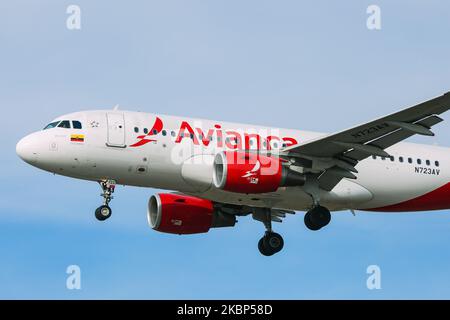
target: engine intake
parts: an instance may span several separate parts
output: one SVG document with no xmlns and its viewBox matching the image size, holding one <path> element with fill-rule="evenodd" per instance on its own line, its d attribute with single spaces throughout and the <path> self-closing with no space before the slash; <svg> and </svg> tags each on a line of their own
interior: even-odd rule
<svg viewBox="0 0 450 320">
<path fill-rule="evenodd" d="M 162 232 L 176 234 L 187 234 L 204 233 L 208 232 L 210 228 L 225 227 L 234 226 L 236 222 L 236 216 L 222 212 L 219 208 L 215 208 L 212 201 L 191 196 L 172 194 L 158 194 L 153 196 L 149 199 L 147 215 L 148 223 L 152 229 Z"/>
<path fill-rule="evenodd" d="M 225 151 L 216 154 L 213 165 L 213 183 L 216 188 L 233 192 L 242 193 L 262 193 L 273 192 L 282 186 L 299 186 L 304 185 L 306 179 L 304 175 L 294 171 L 283 165 L 283 160 L 278 157 L 262 155 L 256 153 L 234 152 Z"/>
</svg>

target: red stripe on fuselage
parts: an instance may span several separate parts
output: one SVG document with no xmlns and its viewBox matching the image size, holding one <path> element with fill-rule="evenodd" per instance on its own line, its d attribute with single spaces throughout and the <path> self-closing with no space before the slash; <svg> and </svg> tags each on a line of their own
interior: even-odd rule
<svg viewBox="0 0 450 320">
<path fill-rule="evenodd" d="M 369 211 L 377 211 L 394 212 L 417 211 L 437 210 L 448 209 L 450 208 L 450 183 L 448 183 L 432 191 L 423 195 L 400 203 L 382 207 L 378 208 L 366 209 L 362 210 Z"/>
</svg>

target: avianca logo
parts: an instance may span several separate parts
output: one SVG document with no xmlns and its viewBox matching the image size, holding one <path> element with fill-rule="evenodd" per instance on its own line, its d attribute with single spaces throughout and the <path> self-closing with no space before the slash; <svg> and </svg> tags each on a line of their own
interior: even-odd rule
<svg viewBox="0 0 450 320">
<path fill-rule="evenodd" d="M 215 141 L 216 146 L 219 148 L 225 148 L 231 150 L 239 150 L 262 149 L 271 150 L 275 146 L 274 148 L 281 147 L 286 147 L 294 145 L 298 143 L 296 139 L 291 137 L 279 137 L 274 135 L 270 135 L 265 137 L 256 133 L 242 133 L 232 130 L 222 130 L 221 125 L 215 124 L 213 128 L 209 128 L 205 133 L 202 128 L 194 128 L 186 121 L 182 121 L 180 128 L 174 142 L 177 143 L 181 143 L 185 139 L 190 139 L 194 145 L 201 145 L 208 147 L 212 141 Z M 137 137 L 138 141 L 129 147 L 139 147 L 156 140 L 156 139 L 151 138 L 161 132 L 163 128 L 163 123 L 161 119 L 157 117 L 153 126 L 149 133 L 145 135 L 141 135 Z"/>
<path fill-rule="evenodd" d="M 250 184 L 258 184 L 259 180 L 257 176 L 261 167 L 261 164 L 259 160 L 258 159 L 254 167 L 250 170 L 245 173 L 242 177 L 243 178 L 247 178 Z"/>
<path fill-rule="evenodd" d="M 149 137 L 156 135 L 161 132 L 163 128 L 163 124 L 162 120 L 158 117 L 157 117 L 153 126 L 149 133 L 145 135 L 141 135 L 136 138 L 140 140 L 138 141 L 129 147 L 137 147 L 142 146 L 150 142 L 155 141 L 157 140 L 155 139 L 149 139 Z"/>
<path fill-rule="evenodd" d="M 258 159 L 254 167 L 250 170 L 246 172 L 247 173 L 243 175 L 242 178 L 247 178 L 256 176 L 261 166 L 260 162 Z"/>
<path fill-rule="evenodd" d="M 256 133 L 239 132 L 234 130 L 222 130 L 221 125 L 216 124 L 205 133 L 201 128 L 194 128 L 186 121 L 182 121 L 175 143 L 180 143 L 184 139 L 191 139 L 194 145 L 202 145 L 207 147 L 214 140 L 218 148 L 225 148 L 229 150 L 239 150 L 262 149 L 271 150 L 273 146 L 281 147 L 282 146 L 287 147 L 298 143 L 296 139 L 291 137 L 281 137 L 273 135 L 269 135 L 265 137 Z"/>
</svg>

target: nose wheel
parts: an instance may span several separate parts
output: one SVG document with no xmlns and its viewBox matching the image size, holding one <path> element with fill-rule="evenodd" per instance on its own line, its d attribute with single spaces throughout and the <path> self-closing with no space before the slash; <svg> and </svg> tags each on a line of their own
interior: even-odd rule
<svg viewBox="0 0 450 320">
<path fill-rule="evenodd" d="M 104 180 L 106 181 L 101 181 L 99 182 L 103 192 L 102 192 L 101 196 L 102 196 L 104 200 L 104 204 L 96 209 L 95 212 L 95 216 L 99 221 L 103 221 L 109 218 L 112 214 L 112 210 L 109 206 L 110 201 L 113 199 L 112 193 L 113 195 L 115 188 L 116 184 L 114 180 Z"/>
<path fill-rule="evenodd" d="M 108 206 L 104 205 L 102 206 L 101 206 L 95 210 L 95 216 L 99 221 L 103 221 L 107 219 L 111 216 L 112 212 L 112 209 Z"/>
</svg>

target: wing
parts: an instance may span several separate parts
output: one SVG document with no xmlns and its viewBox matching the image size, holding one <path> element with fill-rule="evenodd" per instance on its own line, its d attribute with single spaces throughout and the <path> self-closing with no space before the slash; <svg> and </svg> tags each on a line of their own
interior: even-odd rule
<svg viewBox="0 0 450 320">
<path fill-rule="evenodd" d="M 330 191 L 343 177 L 355 179 L 357 171 L 354 167 L 361 160 L 373 155 L 385 157 L 390 157 L 385 149 L 415 134 L 434 136 L 430 128 L 443 120 L 438 115 L 450 109 L 450 92 L 443 95 L 417 105 L 361 125 L 300 144 L 288 147 L 282 151 L 288 156 L 302 159 L 301 161 L 310 163 L 312 169 L 319 172 L 319 185 L 322 189 Z"/>
</svg>

